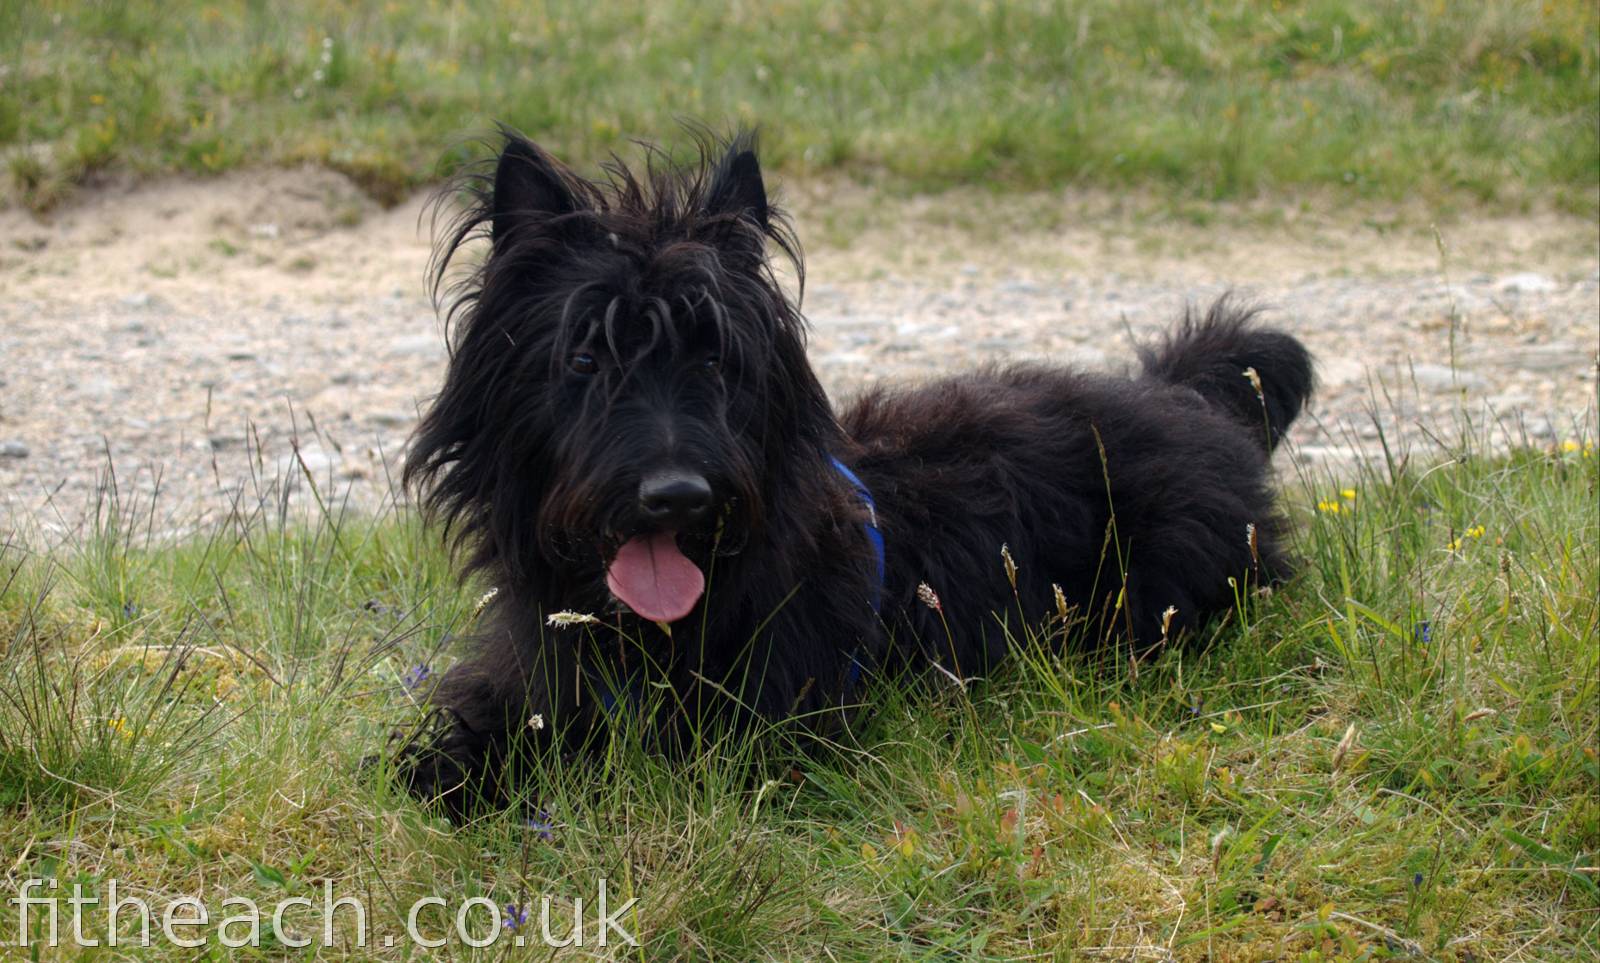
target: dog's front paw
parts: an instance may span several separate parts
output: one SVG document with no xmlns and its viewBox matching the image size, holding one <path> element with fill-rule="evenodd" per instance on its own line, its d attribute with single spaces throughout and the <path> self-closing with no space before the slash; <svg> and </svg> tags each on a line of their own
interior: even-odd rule
<svg viewBox="0 0 1600 963">
<path fill-rule="evenodd" d="M 489 776 L 489 743 L 456 720 L 445 718 L 436 713 L 420 732 L 397 733 L 390 739 L 395 747 L 391 755 L 394 776 L 407 791 L 429 808 L 441 812 L 458 825 L 474 813 L 494 803 L 498 791 Z"/>
</svg>

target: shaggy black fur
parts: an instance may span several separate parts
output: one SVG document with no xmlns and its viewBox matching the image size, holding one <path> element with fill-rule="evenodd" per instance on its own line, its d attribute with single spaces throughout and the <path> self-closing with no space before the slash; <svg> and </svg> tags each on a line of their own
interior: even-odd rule
<svg viewBox="0 0 1600 963">
<path fill-rule="evenodd" d="M 961 678 L 983 674 L 1007 649 L 995 612 L 1039 620 L 1058 616 L 1056 585 L 1080 621 L 1074 636 L 1091 645 L 1122 639 L 1141 651 L 1181 637 L 1233 602 L 1230 578 L 1268 580 L 1284 574 L 1283 524 L 1273 507 L 1267 456 L 1312 391 L 1312 360 L 1294 337 L 1254 326 L 1252 312 L 1224 299 L 1142 354 L 1143 373 L 1128 379 L 1033 365 L 990 368 L 913 388 L 872 391 L 836 416 L 804 354 L 805 322 L 772 273 L 771 249 L 800 269 L 799 246 L 766 192 L 750 137 L 703 146 L 701 163 L 680 167 L 654 152 L 643 176 L 613 162 L 601 183 L 580 178 L 524 139 L 508 131 L 494 169 L 473 180 L 475 202 L 438 249 L 438 278 L 470 238 L 486 234 L 490 246 L 452 308 L 453 346 L 446 382 L 415 436 L 405 476 L 499 594 L 478 626 L 475 653 L 447 673 L 434 696 L 435 724 L 403 747 L 398 768 L 412 790 L 458 816 L 502 796 L 502 772 L 513 752 L 550 741 L 576 752 L 648 682 L 669 695 L 647 726 L 666 749 L 682 748 L 705 717 L 745 723 L 797 719 L 803 729 L 832 731 L 860 695 L 859 674 L 938 665 Z M 607 571 L 621 544 L 666 527 L 707 579 L 706 593 L 669 631 L 634 615 L 608 590 Z M 708 510 L 659 522 L 640 485 L 663 474 L 701 479 L 710 491 Z M 872 492 L 888 565 L 880 586 L 865 504 L 831 458 L 851 466 Z M 592 613 L 600 622 L 568 629 L 546 625 L 554 612 Z M 938 611 L 917 597 L 922 582 L 938 593 Z M 1005 544 L 1016 567 L 1014 589 L 1000 555 Z"/>
</svg>

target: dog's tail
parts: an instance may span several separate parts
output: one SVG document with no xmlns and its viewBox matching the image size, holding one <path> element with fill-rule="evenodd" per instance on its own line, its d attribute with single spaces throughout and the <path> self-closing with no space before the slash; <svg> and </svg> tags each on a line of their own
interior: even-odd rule
<svg viewBox="0 0 1600 963">
<path fill-rule="evenodd" d="M 1282 332 L 1257 326 L 1254 322 L 1259 309 L 1241 304 L 1226 294 L 1201 315 L 1192 307 L 1186 310 L 1182 325 L 1157 345 L 1140 349 L 1139 356 L 1146 376 L 1191 389 L 1253 432 L 1271 452 L 1311 395 L 1315 381 L 1310 353 L 1296 338 Z"/>
</svg>

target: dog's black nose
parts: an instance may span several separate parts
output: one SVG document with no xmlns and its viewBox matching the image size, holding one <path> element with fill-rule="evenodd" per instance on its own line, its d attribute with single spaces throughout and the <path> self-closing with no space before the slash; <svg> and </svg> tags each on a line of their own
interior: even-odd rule
<svg viewBox="0 0 1600 963">
<path fill-rule="evenodd" d="M 646 520 L 667 528 L 683 527 L 703 517 L 711 506 L 712 492 L 710 485 L 704 477 L 695 473 L 679 471 L 667 471 L 649 474 L 642 479 L 639 489 L 639 502 L 641 511 Z"/>
</svg>

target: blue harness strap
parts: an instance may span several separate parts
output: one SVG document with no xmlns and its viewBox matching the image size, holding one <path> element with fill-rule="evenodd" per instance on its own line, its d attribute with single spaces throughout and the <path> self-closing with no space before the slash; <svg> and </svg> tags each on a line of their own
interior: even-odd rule
<svg viewBox="0 0 1600 963">
<path fill-rule="evenodd" d="M 881 614 L 882 600 L 886 578 L 886 560 L 885 539 L 878 525 L 875 502 L 870 490 L 858 475 L 836 457 L 830 456 L 833 466 L 851 485 L 867 510 L 868 520 L 863 526 L 874 553 L 876 580 L 870 599 L 874 613 Z M 852 652 L 842 695 L 847 699 L 860 680 L 864 671 L 857 652 Z"/>
<path fill-rule="evenodd" d="M 878 525 L 875 502 L 870 491 L 857 475 L 836 457 L 831 457 L 832 465 L 854 488 L 858 497 L 867 509 L 869 519 L 863 527 L 874 552 L 877 581 L 871 599 L 874 612 L 881 612 L 882 598 L 886 576 L 886 558 L 884 537 Z"/>
</svg>

